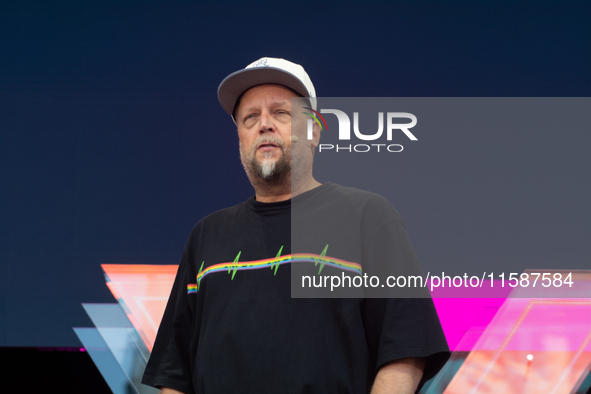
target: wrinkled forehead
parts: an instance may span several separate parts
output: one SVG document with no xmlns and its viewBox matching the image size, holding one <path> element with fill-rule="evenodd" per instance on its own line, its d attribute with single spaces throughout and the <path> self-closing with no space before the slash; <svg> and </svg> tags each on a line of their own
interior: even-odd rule
<svg viewBox="0 0 591 394">
<path fill-rule="evenodd" d="M 304 99 L 302 96 L 293 90 L 282 85 L 274 84 L 264 84 L 255 86 L 245 91 L 237 100 L 234 110 L 234 115 L 241 109 L 252 106 L 259 106 L 263 104 L 268 105 L 286 105 L 291 106 L 291 102 L 292 98 L 300 98 Z M 303 103 L 307 102 L 305 99 Z"/>
</svg>

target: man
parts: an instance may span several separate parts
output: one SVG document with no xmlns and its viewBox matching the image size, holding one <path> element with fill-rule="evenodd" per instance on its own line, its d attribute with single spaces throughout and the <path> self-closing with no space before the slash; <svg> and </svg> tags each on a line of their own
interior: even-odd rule
<svg viewBox="0 0 591 394">
<path fill-rule="evenodd" d="M 385 245 L 389 256 L 393 253 L 399 261 L 415 259 L 402 222 L 390 205 L 371 194 L 329 183 L 322 185 L 312 177 L 313 150 L 319 144 L 320 128 L 315 125 L 311 140 L 305 134 L 307 119 L 301 108 L 315 108 L 315 89 L 303 67 L 282 59 L 264 58 L 225 78 L 217 91 L 222 106 L 233 118 L 237 126 L 241 161 L 256 195 L 243 203 L 207 216 L 195 226 L 186 245 L 175 282 L 143 380 L 145 384 L 163 388 L 163 393 L 386 393 L 412 393 L 428 378 L 432 377 L 450 356 L 431 300 L 371 299 L 291 298 L 292 267 L 303 260 L 300 254 L 292 254 L 295 227 L 291 220 L 306 223 L 323 216 L 324 234 L 297 248 L 316 250 L 329 239 L 333 259 L 324 272 L 339 272 L 339 256 L 357 256 L 351 266 L 366 268 L 379 259 L 376 251 Z M 302 217 L 291 217 L 292 209 L 301 208 Z M 343 242 L 345 232 L 355 235 L 352 242 Z M 347 217 L 342 224 L 331 221 L 337 217 Z"/>
</svg>

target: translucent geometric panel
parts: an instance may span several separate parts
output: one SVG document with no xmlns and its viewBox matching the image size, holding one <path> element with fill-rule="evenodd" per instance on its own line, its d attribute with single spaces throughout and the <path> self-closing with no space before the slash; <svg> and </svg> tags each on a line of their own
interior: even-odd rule
<svg viewBox="0 0 591 394">
<path fill-rule="evenodd" d="M 575 391 L 589 371 L 591 360 L 591 300 L 565 299 L 567 300 L 508 299 L 479 340 L 445 391 L 446 394 L 457 393 L 496 393 L 501 392 L 505 394 L 540 393 L 571 393 Z"/>
<path fill-rule="evenodd" d="M 131 323 L 135 327 L 148 350 L 151 351 L 164 310 L 173 285 L 178 265 L 115 265 L 105 264 L 102 265 L 109 288 L 125 312 Z"/>
<path fill-rule="evenodd" d="M 434 298 L 433 301 L 435 306 L 450 349 L 452 351 L 471 351 L 478 340 L 505 300 L 505 298 Z"/>
<path fill-rule="evenodd" d="M 149 357 L 150 353 L 138 334 L 125 314 L 119 304 L 85 304 L 82 305 L 94 324 L 98 329 L 99 333 L 106 333 L 109 329 L 118 328 L 122 332 L 126 332 L 125 337 L 129 339 L 130 343 L 138 352 L 145 364 Z"/>
<path fill-rule="evenodd" d="M 74 329 L 78 330 L 94 330 L 82 333 L 86 342 L 91 342 L 92 347 L 87 349 L 93 360 L 105 378 L 114 393 L 130 393 L 147 394 L 158 393 L 156 389 L 146 386 L 140 383 L 149 355 L 149 351 L 123 311 L 119 304 L 83 304 L 84 308 L 97 328 L 93 329 Z M 100 365 L 95 360 L 93 353 L 100 359 Z M 83 345 L 87 346 L 84 340 Z"/>
<path fill-rule="evenodd" d="M 465 352 L 456 352 L 430 386 L 421 392 L 430 394 L 441 393 L 492 393 L 515 394 L 531 393 L 576 394 L 586 393 L 591 385 L 589 374 L 591 366 L 591 276 L 589 271 L 573 271 L 572 276 L 575 285 L 548 289 L 540 288 L 516 288 L 500 307 L 492 319 L 483 314 L 472 313 L 472 325 L 454 348 L 471 350 L 467 357 Z M 476 313 L 478 300 L 467 301 Z M 455 316 L 461 318 L 459 310 Z M 436 306 L 440 300 L 435 299 Z"/>
<path fill-rule="evenodd" d="M 109 387 L 114 394 L 120 394 L 136 393 L 137 391 L 127 376 L 121 368 L 103 338 L 96 328 L 73 328 L 76 334 L 80 340 Z"/>
</svg>

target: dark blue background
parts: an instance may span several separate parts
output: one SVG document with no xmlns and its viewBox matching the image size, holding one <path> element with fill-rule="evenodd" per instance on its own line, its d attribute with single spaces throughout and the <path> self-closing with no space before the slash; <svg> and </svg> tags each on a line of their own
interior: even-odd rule
<svg viewBox="0 0 591 394">
<path fill-rule="evenodd" d="M 243 201 L 253 192 L 240 166 L 234 125 L 217 102 L 216 86 L 228 74 L 263 56 L 283 57 L 305 66 L 320 96 L 591 96 L 591 3 L 587 1 L 359 1 L 277 3 L 265 1 L 207 2 L 42 1 L 0 5 L 0 346 L 78 346 L 71 326 L 91 326 L 80 304 L 82 302 L 113 302 L 99 264 L 177 264 L 190 228 L 207 213 Z M 412 230 L 429 224 L 429 218 L 413 218 L 412 212 L 420 207 L 397 207 L 410 226 L 411 238 L 423 247 L 429 245 L 429 239 L 413 238 Z M 553 242 L 544 238 L 523 246 L 535 259 L 535 242 Z M 589 256 L 572 249 L 568 253 L 589 261 Z M 582 207 L 582 220 L 589 218 L 589 207 Z M 422 190 L 400 191 L 410 196 Z M 568 203 L 568 195 L 559 204 Z"/>
</svg>

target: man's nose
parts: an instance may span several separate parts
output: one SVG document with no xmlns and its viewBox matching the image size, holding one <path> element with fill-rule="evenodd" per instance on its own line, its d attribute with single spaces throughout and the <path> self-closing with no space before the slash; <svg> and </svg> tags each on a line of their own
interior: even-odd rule
<svg viewBox="0 0 591 394">
<path fill-rule="evenodd" d="M 272 118 L 270 113 L 265 111 L 261 114 L 260 119 L 260 132 L 262 133 L 275 131 L 275 125 Z"/>
</svg>

